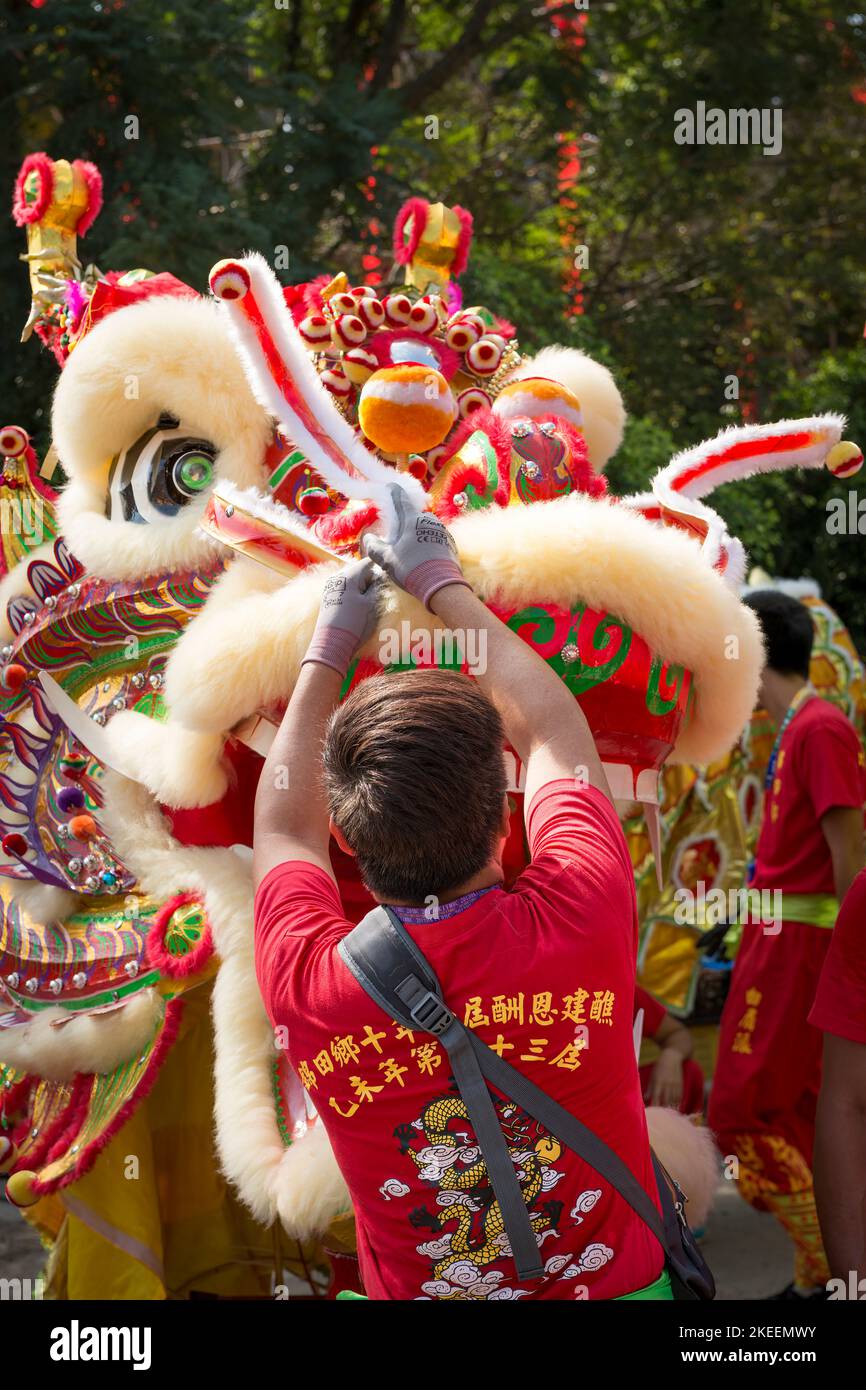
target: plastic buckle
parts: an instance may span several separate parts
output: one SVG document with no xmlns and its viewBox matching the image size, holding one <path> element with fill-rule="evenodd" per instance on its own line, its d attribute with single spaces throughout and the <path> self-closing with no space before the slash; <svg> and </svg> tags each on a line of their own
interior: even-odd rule
<svg viewBox="0 0 866 1390">
<path fill-rule="evenodd" d="M 456 1017 L 443 1001 L 430 991 L 425 991 L 409 1009 L 410 1016 L 421 1028 L 434 1034 L 440 1036 L 445 1033 Z"/>
</svg>

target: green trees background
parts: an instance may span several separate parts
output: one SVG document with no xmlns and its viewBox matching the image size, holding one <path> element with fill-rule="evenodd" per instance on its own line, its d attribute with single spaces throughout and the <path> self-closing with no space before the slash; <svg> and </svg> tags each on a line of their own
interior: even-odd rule
<svg viewBox="0 0 866 1390">
<path fill-rule="evenodd" d="M 849 414 L 849 435 L 866 443 L 866 258 L 863 229 L 866 211 L 866 16 L 828 0 L 562 0 L 219 0 L 6 0 L 0 13 L 2 182 L 10 190 L 22 156 L 35 149 L 97 161 L 107 186 L 105 209 L 80 250 L 103 268 L 166 268 L 201 289 L 215 259 L 253 246 L 272 258 L 277 244 L 290 247 L 288 282 L 343 265 L 353 274 L 366 253 L 390 267 L 390 227 L 401 200 L 413 192 L 471 207 L 477 237 L 463 288 L 468 302 L 487 301 L 516 322 L 524 350 L 555 340 L 584 346 L 614 367 L 631 414 L 626 442 L 608 472 L 616 491 L 639 489 L 671 453 L 728 424 L 835 408 Z M 825 501 L 856 486 L 822 476 L 755 479 L 720 492 L 716 503 L 750 548 L 753 560 L 780 574 L 814 574 L 866 647 L 866 537 L 827 535 Z M 45 440 L 54 362 L 34 344 L 15 346 L 29 304 L 22 238 L 9 219 L 0 239 L 5 348 L 0 358 L 1 414 Z M 752 146 L 678 146 L 673 139 L 675 111 L 701 99 L 711 106 L 781 109 L 783 153 L 771 159 Z M 583 315 L 569 315 L 562 287 L 566 256 L 557 187 L 558 155 L 569 132 L 582 136 L 575 218 L 585 255 Z M 586 20 L 581 48 L 562 35 L 578 13 Z M 739 399 L 725 399 L 730 377 L 738 378 Z M 137 139 L 127 139 L 130 115 L 137 117 Z"/>
</svg>

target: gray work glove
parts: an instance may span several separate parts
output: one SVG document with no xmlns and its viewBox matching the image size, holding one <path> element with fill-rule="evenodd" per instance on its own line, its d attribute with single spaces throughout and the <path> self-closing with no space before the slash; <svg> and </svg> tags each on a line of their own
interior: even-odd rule
<svg viewBox="0 0 866 1390">
<path fill-rule="evenodd" d="M 403 589 L 429 607 L 429 601 L 438 590 L 448 585 L 459 584 L 471 587 L 463 575 L 452 538 L 443 523 L 432 513 L 419 511 L 399 484 L 390 484 L 389 488 L 396 518 L 396 528 L 386 539 L 373 533 L 364 534 L 361 548 Z"/>
<path fill-rule="evenodd" d="M 373 632 L 377 622 L 381 593 L 380 576 L 371 558 L 366 558 L 348 563 L 340 572 L 329 577 L 324 586 L 318 619 L 307 651 L 301 663 L 314 662 L 329 666 L 344 677 L 354 654 Z"/>
</svg>

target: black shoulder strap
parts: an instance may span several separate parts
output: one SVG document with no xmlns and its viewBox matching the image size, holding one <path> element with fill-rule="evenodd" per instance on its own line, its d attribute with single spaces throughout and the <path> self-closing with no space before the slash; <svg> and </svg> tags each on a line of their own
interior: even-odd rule
<svg viewBox="0 0 866 1390">
<path fill-rule="evenodd" d="M 502 1216 L 521 1282 L 540 1278 L 543 1274 L 537 1243 L 506 1142 L 467 1030 L 443 1003 L 438 979 L 395 915 L 382 906 L 369 913 L 339 944 L 340 955 L 363 988 L 388 1015 L 409 1029 L 427 1031 L 438 1037 L 447 1051 L 456 1082 L 472 1124 Z"/>
<path fill-rule="evenodd" d="M 441 987 L 430 965 L 395 914 L 383 906 L 370 912 L 339 944 L 340 956 L 364 989 L 387 1014 L 409 1029 L 422 1029 L 436 1035 L 448 1052 L 454 1076 L 467 1108 L 504 1221 L 521 1281 L 542 1275 L 537 1244 L 515 1172 L 485 1080 L 528 1113 L 612 1185 L 650 1229 L 669 1257 L 670 1253 L 660 1213 L 639 1182 L 615 1152 L 561 1105 L 497 1054 L 459 1020 L 443 1001 Z"/>
</svg>

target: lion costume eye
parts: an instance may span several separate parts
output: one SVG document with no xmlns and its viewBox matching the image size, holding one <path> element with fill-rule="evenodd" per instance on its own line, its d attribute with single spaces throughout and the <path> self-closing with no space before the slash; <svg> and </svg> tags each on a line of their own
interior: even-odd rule
<svg viewBox="0 0 866 1390">
<path fill-rule="evenodd" d="M 154 426 L 111 461 L 106 514 L 110 520 L 145 524 L 177 515 L 188 503 L 203 495 L 213 483 L 216 446 L 209 441 L 191 435 L 172 416 L 162 415 Z"/>
</svg>

